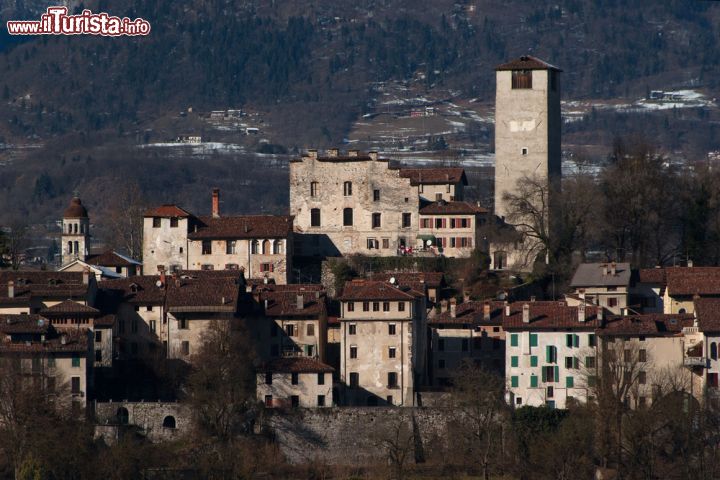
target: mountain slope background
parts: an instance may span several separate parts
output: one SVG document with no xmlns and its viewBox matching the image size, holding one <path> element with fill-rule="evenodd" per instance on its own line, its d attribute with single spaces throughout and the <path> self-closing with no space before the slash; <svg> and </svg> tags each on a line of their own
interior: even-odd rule
<svg viewBox="0 0 720 480">
<path fill-rule="evenodd" d="M 49 37 L 18 39 L 0 38 L 0 178 L 0 224 L 18 216 L 34 223 L 55 219 L 73 191 L 78 190 L 92 210 L 100 211 L 102 203 L 118 190 L 137 183 L 148 202 L 175 201 L 201 213 L 209 209 L 209 188 L 222 187 L 226 212 L 283 212 L 287 209 L 286 159 L 303 148 L 341 145 L 362 119 L 384 111 L 383 96 L 392 86 L 418 97 L 456 102 L 467 100 L 486 109 L 488 121 L 473 138 L 472 146 L 492 152 L 492 104 L 494 96 L 494 65 L 528 52 L 563 68 L 563 98 L 567 101 L 609 102 L 647 97 L 651 90 L 698 89 L 710 100 L 719 94 L 720 8 L 716 3 L 681 0 L 661 2 L 606 0 L 560 0 L 549 6 L 527 1 L 367 0 L 318 0 L 302 2 L 197 0 L 193 1 L 112 0 L 69 5 L 149 20 L 153 28 L 147 38 Z M 718 148 L 718 112 L 709 107 L 641 114 L 593 109 L 579 121 L 566 124 L 566 144 L 581 144 L 599 158 L 617 134 L 639 134 L 686 161 L 703 160 L 708 152 Z M 237 129 L 211 125 L 196 113 L 240 108 L 249 114 Z M 138 148 L 170 142 L 178 135 L 196 132 L 221 144 L 219 148 Z M 41 1 L 3 2 L 1 19 L 35 18 L 47 5 Z M 260 126 L 260 138 L 242 135 L 242 125 Z M 466 147 L 448 136 L 449 150 Z"/>
</svg>

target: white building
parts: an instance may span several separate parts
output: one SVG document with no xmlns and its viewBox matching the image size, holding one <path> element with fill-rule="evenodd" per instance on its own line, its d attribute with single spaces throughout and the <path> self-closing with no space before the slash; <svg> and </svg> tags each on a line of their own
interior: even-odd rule
<svg viewBox="0 0 720 480">
<path fill-rule="evenodd" d="M 332 373 L 334 369 L 316 359 L 305 357 L 288 357 L 273 359 L 265 363 L 258 368 L 256 389 L 257 399 L 262 402 L 268 408 L 295 408 L 299 407 L 314 408 L 330 407 L 334 406 Z"/>
</svg>

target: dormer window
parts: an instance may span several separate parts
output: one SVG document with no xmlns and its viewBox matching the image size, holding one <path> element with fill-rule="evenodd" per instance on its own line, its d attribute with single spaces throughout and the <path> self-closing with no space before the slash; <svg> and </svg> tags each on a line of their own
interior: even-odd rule
<svg viewBox="0 0 720 480">
<path fill-rule="evenodd" d="M 134 283 L 130 285 L 130 291 L 134 293 L 136 293 L 139 289 L 138 285 Z"/>
<path fill-rule="evenodd" d="M 532 70 L 512 70 L 512 89 L 532 89 Z"/>
</svg>

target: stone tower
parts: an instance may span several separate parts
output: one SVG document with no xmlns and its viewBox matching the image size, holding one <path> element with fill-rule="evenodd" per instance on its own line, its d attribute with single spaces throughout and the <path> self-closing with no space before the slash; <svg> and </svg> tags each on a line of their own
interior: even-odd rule
<svg viewBox="0 0 720 480">
<path fill-rule="evenodd" d="M 503 199 L 503 194 L 517 192 L 518 181 L 525 177 L 551 182 L 559 181 L 561 173 L 561 130 L 559 69 L 532 56 L 524 56 L 496 67 L 495 155 L 495 195 L 494 210 L 497 217 L 504 218 L 508 215 L 508 206 Z M 513 261 L 508 258 L 503 263 L 510 267 Z"/>
<path fill-rule="evenodd" d="M 561 170 L 561 126 L 559 69 L 531 56 L 524 56 L 496 68 L 495 154 L 495 214 L 502 218 L 507 214 L 507 208 L 502 199 L 504 192 L 515 192 L 518 180 L 525 176 L 554 177 L 559 178 Z"/>
<path fill-rule="evenodd" d="M 76 259 L 85 260 L 88 253 L 90 233 L 90 227 L 88 214 L 79 197 L 76 194 L 72 199 L 69 205 L 64 211 L 62 224 L 62 265 L 66 265 Z"/>
</svg>

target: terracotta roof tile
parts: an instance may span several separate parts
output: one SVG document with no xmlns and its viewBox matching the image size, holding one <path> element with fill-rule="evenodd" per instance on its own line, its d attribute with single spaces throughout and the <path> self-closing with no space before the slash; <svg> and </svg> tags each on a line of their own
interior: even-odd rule
<svg viewBox="0 0 720 480">
<path fill-rule="evenodd" d="M 422 215 L 439 215 L 462 214 L 484 214 L 488 213 L 488 210 L 480 206 L 464 201 L 437 201 L 428 204 L 419 209 L 419 213 Z"/>
<path fill-rule="evenodd" d="M 720 295 L 720 267 L 674 267 L 666 269 L 667 288 L 670 296 L 708 295 Z"/>
<path fill-rule="evenodd" d="M 189 233 L 188 238 L 195 239 L 236 238 L 286 238 L 291 234 L 293 227 L 293 217 L 280 215 L 247 215 L 245 216 L 211 217 L 199 217 L 197 230 Z"/>
<path fill-rule="evenodd" d="M 720 332 L 720 298 L 698 298 L 694 300 L 695 313 L 697 316 L 700 330 L 704 332 Z"/>
<path fill-rule="evenodd" d="M 564 301 L 537 301 L 535 302 L 515 302 L 510 305 L 510 316 L 503 315 L 503 328 L 507 330 L 557 329 L 555 328 L 570 329 L 575 328 L 580 329 L 597 328 L 601 326 L 601 322 L 597 316 L 597 312 L 600 307 L 586 306 L 586 314 L 584 323 L 579 321 L 579 308 L 575 306 L 568 306 Z M 530 323 L 523 322 L 523 306 L 526 304 L 530 306 Z"/>
<path fill-rule="evenodd" d="M 52 329 L 51 322 L 40 315 L 34 314 L 28 315 L 2 314 L 0 317 L 0 332 L 7 334 L 15 333 L 19 334 L 22 333 L 45 333 L 51 329 Z"/>
<path fill-rule="evenodd" d="M 144 213 L 144 217 L 168 217 L 172 218 L 175 217 L 182 218 L 191 217 L 192 215 L 188 212 L 178 206 L 171 204 L 166 204 L 161 206 L 148 210 Z"/>
<path fill-rule="evenodd" d="M 98 309 L 70 300 L 66 300 L 50 307 L 42 309 L 40 313 L 44 315 L 73 314 L 81 314 L 89 316 L 93 316 L 100 313 Z"/>
<path fill-rule="evenodd" d="M 558 68 L 533 56 L 525 55 L 496 67 L 496 71 L 509 70 L 546 70 L 563 71 Z"/>
<path fill-rule="evenodd" d="M 119 301 L 133 304 L 148 305 L 161 305 L 164 303 L 165 295 L 164 289 L 156 285 L 160 278 L 158 275 L 152 276 L 135 276 L 119 279 L 108 280 L 99 282 L 99 287 L 110 303 L 113 299 L 113 295 L 117 295 Z"/>
<path fill-rule="evenodd" d="M 82 329 L 75 331 L 70 331 L 66 333 L 60 334 L 52 338 L 48 338 L 44 341 L 16 342 L 6 340 L 0 341 L 0 353 L 87 353 L 89 346 L 89 335 L 87 329 Z"/>
<path fill-rule="evenodd" d="M 693 314 L 644 314 L 640 315 L 614 316 L 608 318 L 604 323 L 603 328 L 597 330 L 598 334 L 603 336 L 624 335 L 661 336 L 670 334 L 672 335 L 681 333 L 683 327 L 689 327 L 693 326 L 694 318 Z"/>
<path fill-rule="evenodd" d="M 443 272 L 386 272 L 374 274 L 371 278 L 373 280 L 388 282 L 391 278 L 395 278 L 397 284 L 410 287 L 420 292 L 424 291 L 424 287 L 433 288 L 440 288 L 445 285 L 444 276 Z"/>
<path fill-rule="evenodd" d="M 666 283 L 665 268 L 652 268 L 650 269 L 639 269 L 639 281 L 642 283 L 649 283 L 654 284 L 665 285 Z"/>
<path fill-rule="evenodd" d="M 400 168 L 400 177 L 411 179 L 411 185 L 430 184 L 462 183 L 463 185 L 467 185 L 467 178 L 463 168 L 455 168 L 450 167 L 446 168 Z"/>
<path fill-rule="evenodd" d="M 355 300 L 362 301 L 367 300 L 369 301 L 374 300 L 412 300 L 420 296 L 424 296 L 424 294 L 407 287 L 400 286 L 395 286 L 387 282 L 367 280 L 352 280 L 345 283 L 342 295 L 339 299 L 344 301 Z"/>
<path fill-rule="evenodd" d="M 317 316 L 326 313 L 326 298 L 324 292 L 316 291 L 301 291 L 265 291 L 260 294 L 260 302 L 269 301 L 265 310 L 265 316 L 276 317 Z M 302 308 L 298 308 L 299 304 L 298 300 L 298 296 L 302 296 L 303 300 Z"/>
<path fill-rule="evenodd" d="M 287 357 L 270 360 L 259 366 L 258 371 L 264 373 L 330 373 L 334 371 L 334 368 L 316 359 L 307 357 Z"/>
<path fill-rule="evenodd" d="M 86 263 L 94 265 L 113 267 L 126 267 L 134 265 L 141 265 L 142 263 L 111 250 L 108 250 L 99 254 L 89 255 L 86 259 Z"/>
<path fill-rule="evenodd" d="M 83 284 L 83 272 L 61 272 L 39 271 L 0 271 L 0 304 L 13 303 L 18 303 L 17 298 L 44 297 L 56 298 L 61 297 L 69 298 L 87 296 L 89 284 Z M 8 285 L 10 281 L 14 282 L 14 299 L 8 298 Z"/>
<path fill-rule="evenodd" d="M 484 309 L 485 301 L 470 301 L 457 304 L 456 309 L 455 318 L 449 309 L 428 319 L 428 325 L 439 324 L 461 324 L 484 325 L 491 325 L 502 326 L 504 302 L 495 301 L 487 302 L 490 307 L 490 320 L 484 319 Z"/>
</svg>

